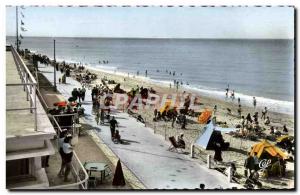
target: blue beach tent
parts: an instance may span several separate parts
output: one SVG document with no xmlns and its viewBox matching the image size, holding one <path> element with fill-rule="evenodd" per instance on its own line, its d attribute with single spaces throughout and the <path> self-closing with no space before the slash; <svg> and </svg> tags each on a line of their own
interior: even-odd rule
<svg viewBox="0 0 300 195">
<path fill-rule="evenodd" d="M 203 130 L 204 130 L 203 134 L 199 136 L 195 142 L 195 145 L 199 146 L 204 149 L 209 149 L 209 147 L 211 144 L 212 138 L 215 132 L 229 132 L 239 130 L 236 128 L 225 128 L 219 127 L 215 125 L 213 120 L 209 120 L 211 121 L 205 126 Z"/>
</svg>

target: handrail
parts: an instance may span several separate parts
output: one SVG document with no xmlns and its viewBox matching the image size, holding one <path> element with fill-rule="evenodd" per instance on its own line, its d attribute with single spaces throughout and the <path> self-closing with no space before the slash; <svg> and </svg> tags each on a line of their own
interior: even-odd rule
<svg viewBox="0 0 300 195">
<path fill-rule="evenodd" d="M 48 106 L 40 91 L 37 87 L 37 94 L 40 98 L 41 101 L 42 99 L 43 104 L 47 111 L 48 112 L 49 107 Z"/>
<path fill-rule="evenodd" d="M 33 113 L 34 111 L 34 130 L 37 131 L 37 102 L 36 98 L 37 94 L 36 95 L 37 83 L 36 81 L 30 72 L 22 59 L 18 53 L 12 45 L 11 46 L 11 50 L 16 66 L 17 69 L 22 83 L 7 83 L 6 86 L 23 86 L 24 90 L 25 92 L 26 90 L 26 97 L 28 102 L 29 100 L 30 104 L 30 112 Z M 24 108 L 19 108 L 21 109 L 15 108 L 11 108 L 13 109 L 6 109 L 7 111 L 20 110 L 27 110 Z"/>
<path fill-rule="evenodd" d="M 14 55 L 16 60 L 21 64 L 23 69 L 25 69 L 25 72 L 29 75 L 29 79 L 30 78 L 32 83 L 37 84 L 36 80 L 35 79 L 29 70 L 20 56 L 13 46 L 11 46 L 12 50 L 11 50 L 13 54 Z"/>
</svg>

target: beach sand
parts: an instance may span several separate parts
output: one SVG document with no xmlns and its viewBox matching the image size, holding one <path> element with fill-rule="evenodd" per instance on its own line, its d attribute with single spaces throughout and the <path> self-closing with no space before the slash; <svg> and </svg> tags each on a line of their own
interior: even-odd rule
<svg viewBox="0 0 300 195">
<path fill-rule="evenodd" d="M 132 88 L 140 87 L 142 86 L 148 88 L 152 87 L 159 95 L 166 94 L 172 94 L 177 93 L 182 94 L 183 92 L 196 94 L 198 99 L 203 105 L 200 106 L 200 111 L 206 109 L 213 110 L 214 105 L 217 105 L 218 109 L 217 113 L 215 115 L 218 121 L 226 122 L 229 127 L 234 127 L 238 124 L 240 124 L 240 119 L 237 115 L 237 99 L 233 100 L 224 97 L 224 101 L 204 96 L 199 93 L 193 92 L 179 87 L 178 92 L 175 87 L 170 88 L 170 86 L 150 82 L 150 81 L 141 77 L 135 77 L 132 75 L 127 76 L 114 73 L 109 73 L 104 71 L 86 68 L 92 73 L 97 74 L 97 80 L 92 81 L 91 85 L 94 86 L 102 83 L 100 79 L 105 76 L 109 79 L 121 84 L 121 88 L 128 91 Z M 153 121 L 154 114 L 154 107 L 146 109 L 138 110 L 131 110 L 143 117 L 146 122 L 146 126 L 153 128 L 155 133 L 163 136 L 167 141 L 170 136 L 176 136 L 183 132 L 187 148 L 185 150 L 189 152 L 191 146 L 202 133 L 204 125 L 197 122 L 197 117 L 188 117 L 188 122 L 185 130 L 181 129 L 180 126 L 175 124 L 174 129 L 171 125 L 171 121 L 167 122 L 162 121 L 156 122 Z M 236 163 L 238 173 L 243 175 L 244 168 L 243 167 L 247 152 L 250 151 L 252 145 L 259 142 L 261 140 L 253 141 L 234 137 L 231 135 L 222 133 L 225 140 L 230 143 L 230 149 L 226 151 L 223 151 L 222 155 L 225 167 L 230 162 Z M 294 136 L 294 117 L 286 114 L 272 112 L 268 111 L 268 115 L 271 121 L 271 125 L 278 128 L 281 132 L 284 124 L 286 125 L 289 130 L 289 135 Z M 275 182 L 271 180 L 263 181 L 264 188 L 273 188 L 271 187 L 279 188 L 278 183 L 282 183 L 283 188 L 293 187 L 293 183 L 294 177 L 294 163 L 287 165 L 287 179 Z M 260 118 L 262 109 L 254 109 L 254 107 L 246 107 L 242 105 L 242 115 L 246 116 L 248 112 L 252 116 L 255 112 L 259 112 L 259 124 L 266 128 L 265 134 L 269 134 L 269 130 L 270 126 L 265 126 Z M 215 151 L 209 150 L 204 151 L 200 148 L 196 147 L 195 152 L 196 156 L 194 157 L 199 158 L 199 163 L 205 163 L 207 154 L 213 155 Z M 227 108 L 232 109 L 232 115 L 227 115 Z M 115 85 L 109 85 L 111 89 Z"/>
</svg>

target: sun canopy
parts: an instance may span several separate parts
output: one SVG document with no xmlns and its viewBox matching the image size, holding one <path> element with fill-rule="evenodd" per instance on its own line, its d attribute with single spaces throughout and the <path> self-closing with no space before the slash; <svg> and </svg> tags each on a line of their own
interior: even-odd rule
<svg viewBox="0 0 300 195">
<path fill-rule="evenodd" d="M 284 159 L 288 158 L 287 157 L 287 155 L 281 150 L 277 147 L 269 143 L 268 141 L 264 140 L 252 146 L 252 148 L 250 154 L 253 155 L 254 155 L 255 151 L 257 153 L 257 157 L 260 158 L 263 153 L 266 152 L 272 156 L 274 157 L 279 156 Z"/>
<path fill-rule="evenodd" d="M 291 138 L 290 137 L 289 135 L 284 135 L 279 137 L 276 139 L 277 144 L 278 143 L 279 143 L 287 140 Z"/>
<path fill-rule="evenodd" d="M 207 149 L 208 146 L 211 138 L 214 131 L 227 132 L 235 131 L 239 129 L 233 128 L 226 128 L 218 127 L 214 125 L 213 120 L 212 120 L 204 127 L 203 131 L 205 132 L 201 135 L 200 134 L 198 138 L 195 142 L 195 144 L 205 149 Z"/>
<path fill-rule="evenodd" d="M 171 104 L 173 103 L 174 104 L 171 99 L 167 99 L 165 102 L 164 107 L 163 105 L 160 109 L 160 113 L 163 113 L 165 110 L 166 112 L 171 109 L 173 108 L 171 107 L 175 107 L 177 106 Z"/>
<path fill-rule="evenodd" d="M 198 122 L 201 124 L 206 124 L 207 122 L 210 118 L 212 114 L 212 111 L 208 110 L 206 110 L 202 112 L 198 117 Z"/>
</svg>

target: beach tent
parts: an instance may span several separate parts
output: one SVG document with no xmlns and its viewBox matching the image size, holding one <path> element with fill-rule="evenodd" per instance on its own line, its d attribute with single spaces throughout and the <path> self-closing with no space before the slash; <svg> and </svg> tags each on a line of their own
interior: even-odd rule
<svg viewBox="0 0 300 195">
<path fill-rule="evenodd" d="M 276 139 L 277 144 L 278 143 L 283 142 L 290 139 L 292 137 L 288 135 L 284 135 L 279 137 Z"/>
<path fill-rule="evenodd" d="M 276 146 L 269 143 L 268 141 L 264 140 L 252 146 L 252 148 L 250 154 L 253 155 L 254 155 L 255 151 L 257 153 L 257 157 L 260 158 L 265 158 L 269 156 L 274 157 L 279 156 L 284 159 L 288 158 L 287 157 L 285 153 L 277 147 Z"/>
<path fill-rule="evenodd" d="M 217 127 L 214 123 L 212 119 L 204 128 L 203 131 L 204 131 L 202 135 L 199 135 L 199 136 L 195 142 L 195 145 L 202 147 L 204 149 L 210 149 L 212 143 L 214 139 L 214 135 L 218 132 L 229 132 L 239 130 L 235 128 L 227 128 Z"/>
<path fill-rule="evenodd" d="M 212 115 L 212 111 L 206 109 L 206 110 L 201 113 L 198 117 L 198 122 L 201 124 L 206 124 L 208 120 L 209 120 Z"/>
<path fill-rule="evenodd" d="M 161 112 L 159 113 L 163 113 L 165 110 L 166 112 L 172 108 L 171 106 L 172 104 L 172 100 L 171 99 L 167 99 L 165 102 L 165 104 L 161 107 L 159 111 Z"/>
</svg>

